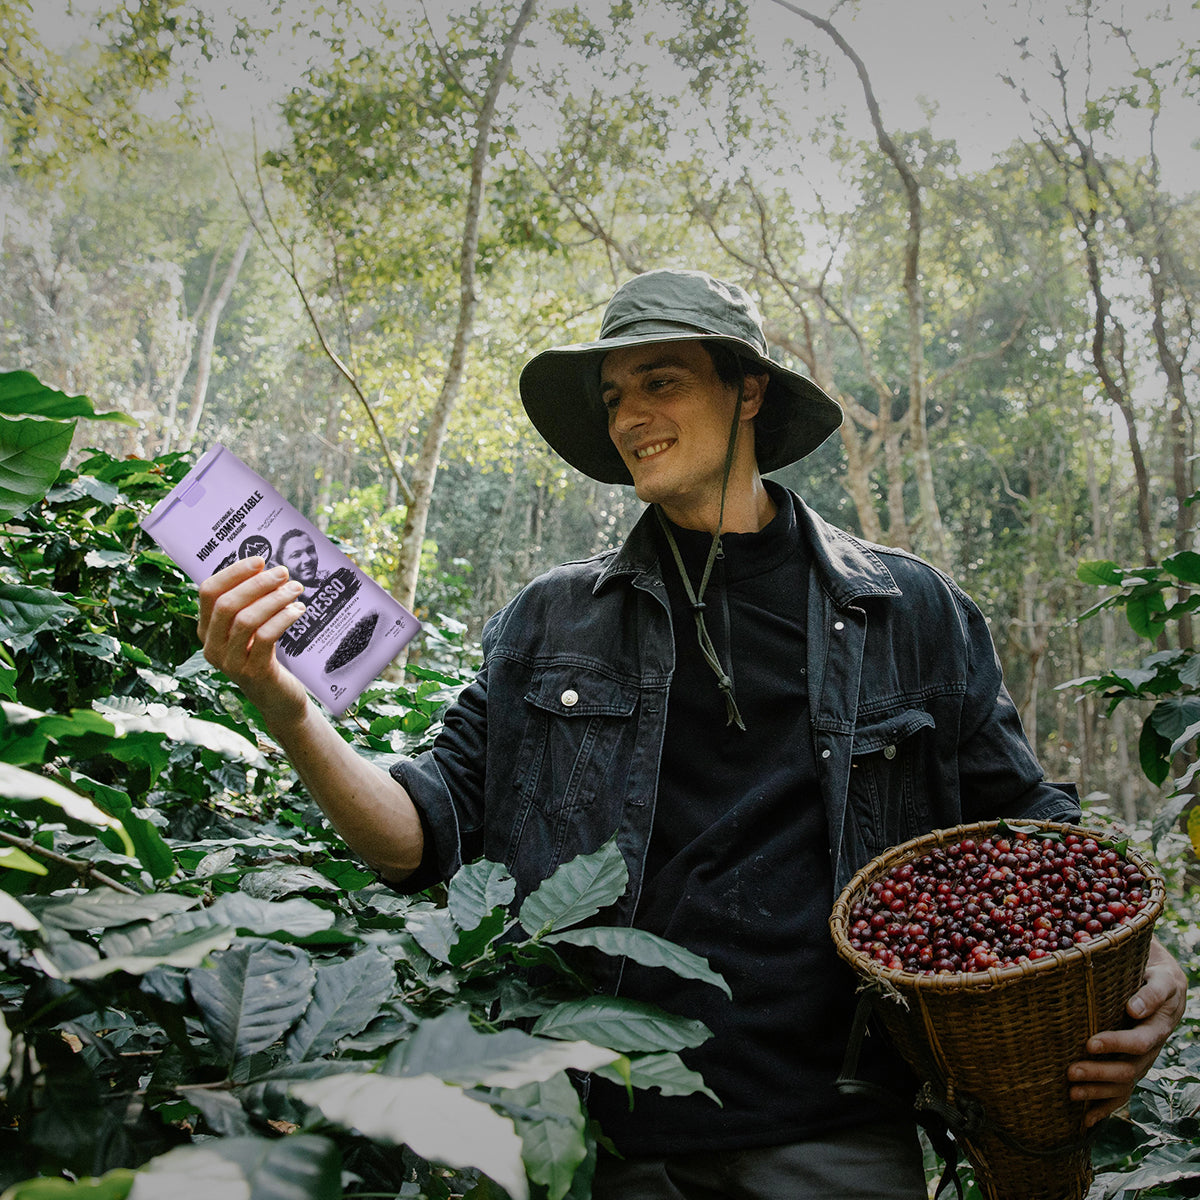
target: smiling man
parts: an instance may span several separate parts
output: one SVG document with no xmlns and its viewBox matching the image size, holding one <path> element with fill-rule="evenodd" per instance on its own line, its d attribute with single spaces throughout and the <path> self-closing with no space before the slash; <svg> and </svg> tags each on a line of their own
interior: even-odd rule
<svg viewBox="0 0 1200 1200">
<path fill-rule="evenodd" d="M 593 1194 L 606 1200 L 925 1198 L 926 1190 L 907 1073 L 881 1037 L 867 1038 L 859 1073 L 896 1099 L 884 1103 L 836 1086 L 854 1007 L 854 981 L 835 953 L 827 926 L 834 895 L 877 852 L 931 829 L 1000 816 L 1076 820 L 1074 791 L 1046 784 L 1006 691 L 983 614 L 951 579 L 907 553 L 866 543 L 824 522 L 800 498 L 762 476 L 809 454 L 840 425 L 841 408 L 810 381 L 769 358 L 757 308 L 744 290 L 697 271 L 659 270 L 632 278 L 611 299 L 597 341 L 545 350 L 524 367 L 519 388 L 527 412 L 548 443 L 569 463 L 600 482 L 632 484 L 648 507 L 621 548 L 537 578 L 486 625 L 484 668 L 448 711 L 434 747 L 386 774 L 355 755 L 276 660 L 273 645 L 295 616 L 299 584 L 255 559 L 235 564 L 201 584 L 201 632 L 207 657 L 242 685 L 345 840 L 386 878 L 418 891 L 481 855 L 506 864 L 525 894 L 560 864 L 615 837 L 629 867 L 630 889 L 604 918 L 655 932 L 706 957 L 731 985 L 732 995 L 630 962 L 603 966 L 596 986 L 702 1020 L 714 1037 L 685 1056 L 719 1098 L 641 1093 L 632 1112 L 623 1089 L 595 1082 L 587 1102 L 622 1156 L 600 1155 Z M 1130 1002 L 1131 1028 L 1100 1034 L 1063 1084 L 1099 1119 L 1122 1104 L 1182 1017 L 1186 985 L 1179 967 L 1156 942 L 1142 987 Z"/>
</svg>

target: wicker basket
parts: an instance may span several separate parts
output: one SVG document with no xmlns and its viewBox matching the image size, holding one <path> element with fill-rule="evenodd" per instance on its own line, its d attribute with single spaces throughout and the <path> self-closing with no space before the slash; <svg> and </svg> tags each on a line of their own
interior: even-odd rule
<svg viewBox="0 0 1200 1200">
<path fill-rule="evenodd" d="M 974 973 L 918 974 L 890 969 L 849 945 L 850 912 L 875 879 L 935 848 L 998 832 L 1002 823 L 994 821 L 936 831 L 893 848 L 871 861 L 854 876 L 834 905 L 830 926 L 838 952 L 862 978 L 879 1019 L 921 1081 L 922 1102 L 945 1119 L 974 1168 L 985 1200 L 1083 1200 L 1092 1179 L 1090 1145 L 1084 1124 L 1086 1103 L 1069 1100 L 1065 1068 L 1086 1055 L 1085 1044 L 1093 1033 L 1126 1025 L 1125 1003 L 1141 983 L 1154 925 L 1164 905 L 1164 883 L 1156 868 L 1130 847 L 1124 854 L 1146 877 L 1144 906 L 1134 917 L 1087 942 L 1031 962 Z M 1080 826 L 1021 820 L 1011 827 L 1055 833 L 1076 832 L 1107 841 L 1107 835 Z"/>
</svg>

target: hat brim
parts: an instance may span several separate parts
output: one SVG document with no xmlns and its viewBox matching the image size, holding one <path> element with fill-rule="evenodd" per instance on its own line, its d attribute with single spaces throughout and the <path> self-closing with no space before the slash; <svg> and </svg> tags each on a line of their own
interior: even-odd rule
<svg viewBox="0 0 1200 1200">
<path fill-rule="evenodd" d="M 633 479 L 608 434 L 608 422 L 598 386 L 602 359 L 614 349 L 657 342 L 697 341 L 727 345 L 741 357 L 750 360 L 771 376 L 764 403 L 756 420 L 756 459 L 762 474 L 778 470 L 809 455 L 843 423 L 842 407 L 809 379 L 762 356 L 751 343 L 733 336 L 686 332 L 675 325 L 662 331 L 557 347 L 539 353 L 523 367 L 518 385 L 523 405 L 537 431 L 563 459 L 589 477 L 608 484 L 633 484 Z"/>
</svg>

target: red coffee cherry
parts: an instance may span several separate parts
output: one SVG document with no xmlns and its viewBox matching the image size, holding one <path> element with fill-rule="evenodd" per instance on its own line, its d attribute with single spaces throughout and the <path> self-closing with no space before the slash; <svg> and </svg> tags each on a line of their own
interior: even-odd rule
<svg viewBox="0 0 1200 1200">
<path fill-rule="evenodd" d="M 1142 871 L 1114 848 L 1074 832 L 1058 837 L 1015 830 L 938 847 L 898 866 L 868 886 L 865 896 L 850 909 L 849 945 L 890 969 L 919 973 L 976 972 L 1038 959 L 1087 941 L 1131 920 L 1146 902 L 1146 880 Z"/>
</svg>

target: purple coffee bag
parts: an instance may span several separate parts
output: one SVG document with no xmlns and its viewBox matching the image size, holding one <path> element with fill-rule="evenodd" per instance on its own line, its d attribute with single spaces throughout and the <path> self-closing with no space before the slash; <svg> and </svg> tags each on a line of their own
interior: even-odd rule
<svg viewBox="0 0 1200 1200">
<path fill-rule="evenodd" d="M 141 525 L 165 551 L 196 583 L 240 558 L 261 556 L 271 565 L 284 565 L 305 587 L 298 599 L 306 608 L 276 645 L 280 659 L 333 715 L 341 715 L 421 629 L 418 620 L 366 574 L 260 476 L 219 443 L 208 450 L 182 481 L 156 506 Z"/>
</svg>

